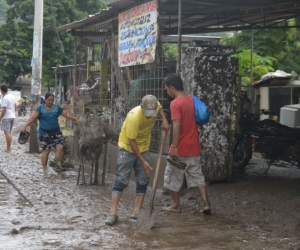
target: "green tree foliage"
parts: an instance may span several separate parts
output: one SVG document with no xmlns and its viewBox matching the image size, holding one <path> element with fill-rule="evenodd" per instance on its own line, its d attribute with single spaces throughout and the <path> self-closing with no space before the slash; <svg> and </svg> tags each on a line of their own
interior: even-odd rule
<svg viewBox="0 0 300 250">
<path fill-rule="evenodd" d="M 31 70 L 30 63 L 30 55 L 27 51 L 27 47 L 29 46 L 28 41 L 24 40 L 24 34 L 17 23 L 8 23 L 0 26 L 0 79 L 8 83 L 12 87 L 16 81 L 18 77 L 27 73 Z M 19 36 L 14 35 L 19 33 Z"/>
<path fill-rule="evenodd" d="M 175 44 L 169 44 L 165 43 L 164 45 L 163 43 L 163 47 L 164 55 L 166 60 L 169 61 L 177 60 L 178 50 L 177 45 Z"/>
<path fill-rule="evenodd" d="M 300 72 L 300 30 L 297 28 L 279 28 L 282 26 L 294 26 L 300 24 L 300 17 L 278 25 L 278 28 L 270 29 L 261 29 L 253 30 L 253 48 L 254 52 L 253 57 L 253 72 L 254 80 L 259 80 L 261 76 L 271 71 L 282 70 L 288 73 L 292 72 L 293 70 L 299 74 Z M 237 48 L 237 56 L 239 59 L 240 74 L 242 75 L 244 84 L 247 85 L 250 80 L 250 57 L 251 35 L 251 30 L 243 31 L 230 38 L 221 38 L 221 44 L 232 45 Z"/>
<path fill-rule="evenodd" d="M 252 56 L 253 64 L 253 80 L 255 81 L 260 79 L 262 75 L 266 74 L 266 73 L 274 71 L 273 65 L 278 61 L 274 58 L 269 56 L 265 57 L 263 57 L 254 52 Z M 245 50 L 241 52 L 234 55 L 232 56 L 238 58 L 239 64 L 239 73 L 242 77 L 242 86 L 245 87 L 249 85 L 250 81 L 250 77 L 251 51 L 249 50 Z"/>
<path fill-rule="evenodd" d="M 5 0 L 0 0 L 0 18 L 3 19 L 5 18 L 6 11 L 8 8 L 9 7 Z"/>
<path fill-rule="evenodd" d="M 99 0 L 62 0 L 58 1 L 54 0 L 44 0 L 44 18 L 43 41 L 43 72 L 42 76 L 43 80 L 43 85 L 48 85 L 48 82 L 53 81 L 54 76 L 51 67 L 55 67 L 58 64 L 66 65 L 69 64 L 73 64 L 73 37 L 65 31 L 59 32 L 56 28 L 62 25 L 87 18 L 88 14 L 93 14 L 99 12 L 103 9 L 106 8 L 105 3 Z M 27 64 L 22 66 L 18 64 L 17 67 L 22 67 L 12 75 L 18 75 L 20 71 L 24 73 L 22 74 L 31 73 L 30 63 L 32 55 L 33 21 L 34 11 L 34 0 L 6 0 L 8 5 L 13 6 L 7 10 L 7 25 L 6 29 L 10 29 L 7 27 L 15 27 L 16 32 L 12 33 L 10 37 L 6 37 L 8 43 L 9 40 L 23 41 L 16 44 L 13 50 L 17 52 L 14 59 Z M 4 49 L 3 45 L 5 41 L 2 40 L 0 44 L 0 53 L 9 61 L 11 58 L 11 54 L 3 53 Z M 10 71 L 7 64 L 3 64 L 1 60 L 0 64 L 1 70 L 8 72 Z M 12 85 L 15 83 L 9 80 L 1 74 L 0 76 L 0 80 L 8 81 Z M 5 32 L 6 32 L 4 28 L 0 27 L 0 37 L 3 37 Z"/>
<path fill-rule="evenodd" d="M 273 56 L 277 54 L 280 49 L 284 47 L 285 30 L 277 28 L 275 29 L 259 29 L 253 30 L 253 45 L 254 51 L 263 56 Z M 246 30 L 237 34 L 230 38 L 223 37 L 221 40 L 222 44 L 232 45 L 237 48 L 237 52 L 241 52 L 241 51 L 250 49 L 251 45 L 251 30 Z"/>
<path fill-rule="evenodd" d="M 294 71 L 300 74 L 300 29 L 298 28 L 291 28 L 286 30 L 285 35 L 285 39 L 283 49 L 279 51 L 278 52 L 276 56 L 277 57 L 279 62 L 278 65 L 279 68 L 289 73 L 292 71 Z M 300 18 L 299 18 L 288 21 L 288 25 L 293 26 L 300 25 Z"/>
</svg>

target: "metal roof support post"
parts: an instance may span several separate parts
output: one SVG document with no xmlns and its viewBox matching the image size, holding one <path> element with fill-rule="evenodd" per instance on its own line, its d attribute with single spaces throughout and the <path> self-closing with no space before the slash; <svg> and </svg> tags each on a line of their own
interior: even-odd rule
<svg viewBox="0 0 300 250">
<path fill-rule="evenodd" d="M 62 103 L 62 73 L 60 70 L 60 76 L 59 85 L 58 98 L 58 102 L 60 106 Z"/>
<path fill-rule="evenodd" d="M 75 96 L 76 96 L 77 77 L 77 69 L 78 71 L 77 62 L 77 37 L 75 37 L 74 40 L 74 61 L 73 78 L 73 87 L 71 98 L 73 99 L 71 107 L 71 111 L 74 115 Z"/>
<path fill-rule="evenodd" d="M 253 29 L 251 29 L 251 46 L 250 44 L 251 48 L 250 61 L 250 81 L 252 84 L 253 80 L 253 35 L 254 37 L 253 33 Z"/>
<path fill-rule="evenodd" d="M 55 77 L 55 81 L 54 96 L 55 97 L 54 102 L 56 104 L 61 104 L 60 101 L 60 90 L 56 90 L 58 89 L 56 88 L 60 86 L 61 77 L 61 73 L 60 69 L 61 65 L 60 64 L 56 64 L 56 68 L 54 69 Z M 58 80 L 57 73 L 60 73 L 60 79 L 58 83 Z"/>
<path fill-rule="evenodd" d="M 109 54 L 110 54 L 109 56 L 111 60 L 111 68 L 110 85 L 112 95 L 112 99 L 114 99 L 118 97 L 117 92 L 116 94 L 117 84 L 115 81 L 115 68 L 117 63 L 115 61 L 115 39 L 117 39 L 113 31 L 112 30 L 111 37 L 111 42 L 110 46 L 111 50 Z M 107 43 L 109 42 L 108 40 Z"/>
<path fill-rule="evenodd" d="M 182 0 L 178 0 L 178 49 L 177 66 L 177 74 L 181 74 L 181 47 L 182 31 Z"/>
<path fill-rule="evenodd" d="M 57 104 L 57 100 L 56 96 L 57 90 L 57 84 L 58 80 L 57 75 L 57 65 L 55 69 L 54 68 L 55 77 L 54 92 L 54 96 L 55 98 L 54 103 Z"/>
<path fill-rule="evenodd" d="M 254 82 L 253 81 L 253 35 L 254 37 L 253 33 L 253 29 L 251 29 L 251 38 L 250 43 L 251 41 L 250 48 L 250 83 Z M 255 112 L 256 108 L 255 109 L 256 102 L 255 89 L 253 88 L 251 88 L 251 100 L 252 106 L 251 111 L 254 112 Z"/>
</svg>

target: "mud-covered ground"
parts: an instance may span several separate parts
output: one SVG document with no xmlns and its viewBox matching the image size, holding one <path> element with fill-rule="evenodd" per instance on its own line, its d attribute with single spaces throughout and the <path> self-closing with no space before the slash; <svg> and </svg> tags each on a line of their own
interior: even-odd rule
<svg viewBox="0 0 300 250">
<path fill-rule="evenodd" d="M 141 231 L 136 228 L 136 223 L 129 218 L 133 208 L 133 197 L 134 183 L 130 184 L 122 197 L 118 213 L 120 218 L 118 223 L 111 227 L 103 224 L 110 207 L 110 192 L 113 176 L 107 174 L 105 186 L 92 186 L 76 185 L 78 166 L 62 174 L 57 174 L 51 167 L 45 175 L 40 164 L 40 154 L 28 154 L 28 144 L 22 145 L 17 144 L 18 131 L 28 117 L 17 117 L 11 154 L 5 154 L 5 139 L 2 131 L 0 135 L 0 149 L 2 153 L 0 159 L 0 170 L 15 186 L 21 194 L 0 175 L 0 249 L 20 249 L 24 250 L 47 249 L 231 249 L 300 249 L 300 201 L 299 197 L 300 189 L 300 170 L 282 163 L 272 166 L 266 177 L 263 173 L 266 167 L 265 161 L 258 157 L 253 159 L 245 173 L 236 174 L 231 183 L 212 183 L 208 185 L 208 193 L 212 208 L 212 215 L 207 216 L 197 212 L 201 207 L 201 202 L 196 190 L 183 190 L 182 195 L 182 214 L 167 213 L 159 210 L 171 203 L 171 197 L 158 190 L 155 201 L 155 209 L 160 211 L 155 226 L 152 230 Z M 144 209 L 149 209 L 148 195 L 144 205 Z M 89 174 L 86 170 L 86 179 L 89 183 Z"/>
</svg>

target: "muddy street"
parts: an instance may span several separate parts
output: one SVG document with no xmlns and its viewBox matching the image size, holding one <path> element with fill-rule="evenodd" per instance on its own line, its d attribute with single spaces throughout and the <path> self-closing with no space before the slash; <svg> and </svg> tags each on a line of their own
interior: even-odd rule
<svg viewBox="0 0 300 250">
<path fill-rule="evenodd" d="M 300 191 L 300 170 L 292 166 L 283 167 L 284 163 L 272 166 L 266 177 L 263 173 L 266 166 L 264 160 L 258 158 L 254 158 L 245 173 L 239 174 L 232 183 L 213 183 L 207 186 L 212 208 L 212 215 L 207 216 L 197 212 L 201 206 L 201 201 L 197 194 L 196 190 L 183 190 L 182 195 L 182 214 L 167 213 L 160 210 L 171 203 L 171 197 L 160 190 L 156 191 L 155 208 L 159 212 L 155 227 L 151 230 L 141 231 L 136 228 L 135 221 L 129 219 L 133 209 L 134 186 L 132 182 L 124 193 L 119 208 L 119 222 L 111 227 L 103 224 L 110 207 L 111 183 L 114 175 L 106 175 L 106 186 L 94 186 L 76 185 L 78 166 L 59 175 L 50 167 L 47 173 L 43 172 L 40 162 L 40 154 L 28 154 L 28 143 L 24 145 L 18 145 L 17 138 L 20 128 L 28 117 L 26 117 L 17 117 L 15 121 L 13 144 L 11 154 L 4 153 L 5 147 L 5 137 L 1 131 L 0 150 L 3 152 L 0 159 L 0 171 L 16 186 L 14 187 L 0 174 L 0 249 L 31 249 L 162 249 L 299 249 L 300 225 L 300 200 L 298 199 Z M 148 209 L 149 203 L 147 195 L 143 209 Z"/>
</svg>

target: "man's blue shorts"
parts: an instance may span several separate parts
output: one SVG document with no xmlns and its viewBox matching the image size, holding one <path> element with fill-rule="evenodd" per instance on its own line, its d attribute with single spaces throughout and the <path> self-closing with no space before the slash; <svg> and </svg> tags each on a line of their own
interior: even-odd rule
<svg viewBox="0 0 300 250">
<path fill-rule="evenodd" d="M 147 176 L 145 172 L 142 164 L 135 154 L 128 151 L 122 148 L 119 148 L 118 157 L 118 164 L 115 178 L 112 189 L 112 192 L 116 193 L 121 195 L 124 189 L 128 184 L 130 180 L 131 172 L 133 168 L 135 172 L 136 188 L 136 195 L 146 195 L 147 188 L 149 181 L 149 176 Z M 141 153 L 144 159 L 149 163 L 149 152 L 147 151 L 142 153 Z"/>
</svg>

